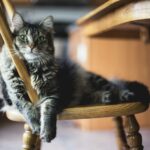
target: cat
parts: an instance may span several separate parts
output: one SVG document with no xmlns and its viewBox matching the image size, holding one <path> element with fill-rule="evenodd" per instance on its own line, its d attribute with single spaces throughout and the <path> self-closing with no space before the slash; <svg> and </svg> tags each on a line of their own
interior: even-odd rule
<svg viewBox="0 0 150 150">
<path fill-rule="evenodd" d="M 149 101 L 149 93 L 148 88 L 144 85 L 135 81 L 131 82 L 118 80 L 114 81 L 110 81 L 101 76 L 85 70 L 78 65 L 73 62 L 69 59 L 65 58 L 55 58 L 54 54 L 55 52 L 53 42 L 53 34 L 54 30 L 53 23 L 53 17 L 49 16 L 44 19 L 41 23 L 37 24 L 32 24 L 25 22 L 20 14 L 15 13 L 11 21 L 11 26 L 13 37 L 14 56 L 16 55 L 23 60 L 27 68 L 31 78 L 31 84 L 38 94 L 39 98 L 38 102 L 35 104 L 31 103 L 25 89 L 24 83 L 20 78 L 12 61 L 8 53 L 7 47 L 3 44 L 2 50 L 0 54 L 0 64 L 1 82 L 3 97 L 3 99 L 0 99 L 0 107 L 1 111 L 6 111 L 9 109 L 14 109 L 21 113 L 31 128 L 33 133 L 40 135 L 40 138 L 47 142 L 49 142 L 56 137 L 56 126 L 57 114 L 61 112 L 65 108 L 71 106 L 85 105 L 100 104 L 113 104 L 127 102 L 131 102 L 135 100 L 144 102 L 144 103 Z"/>
</svg>

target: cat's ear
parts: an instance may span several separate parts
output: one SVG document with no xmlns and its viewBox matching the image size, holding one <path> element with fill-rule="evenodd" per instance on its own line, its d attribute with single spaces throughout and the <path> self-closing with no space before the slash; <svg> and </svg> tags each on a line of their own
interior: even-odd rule
<svg viewBox="0 0 150 150">
<path fill-rule="evenodd" d="M 19 13 L 15 13 L 12 18 L 12 30 L 15 31 L 19 31 L 24 25 L 24 21 L 20 14 Z"/>
<path fill-rule="evenodd" d="M 52 16 L 49 16 L 45 18 L 40 24 L 41 27 L 48 31 L 53 31 L 54 25 L 54 20 Z"/>
</svg>

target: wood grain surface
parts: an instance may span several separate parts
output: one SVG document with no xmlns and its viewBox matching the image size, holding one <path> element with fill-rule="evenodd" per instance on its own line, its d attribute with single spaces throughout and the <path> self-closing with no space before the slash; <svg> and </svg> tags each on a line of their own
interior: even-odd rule
<svg viewBox="0 0 150 150">
<path fill-rule="evenodd" d="M 129 115 L 139 113 L 145 111 L 147 108 L 148 110 L 148 104 L 144 104 L 137 102 L 135 103 L 127 103 L 123 104 L 109 105 L 105 105 L 87 106 L 82 106 L 78 107 L 70 108 L 65 109 L 62 113 L 58 115 L 58 119 L 61 120 L 81 119 L 97 118 L 106 117 L 112 117 L 125 115 Z M 21 114 L 20 114 L 15 111 L 7 111 L 7 116 L 10 120 L 17 121 L 24 121 L 24 120 Z"/>
<path fill-rule="evenodd" d="M 145 19 L 149 20 L 150 18 L 150 1 L 146 0 L 143 0 L 139 1 L 134 1 L 131 3 L 127 4 L 124 6 L 120 7 L 117 9 L 101 17 L 101 12 L 98 11 L 96 15 L 96 20 L 93 15 L 91 18 L 86 17 L 91 21 L 87 22 L 86 20 L 82 21 L 82 18 L 78 20 L 77 24 L 82 28 L 82 32 L 87 36 L 94 36 L 104 32 L 112 29 L 118 26 L 126 23 L 130 23 L 136 21 L 142 21 Z"/>
</svg>

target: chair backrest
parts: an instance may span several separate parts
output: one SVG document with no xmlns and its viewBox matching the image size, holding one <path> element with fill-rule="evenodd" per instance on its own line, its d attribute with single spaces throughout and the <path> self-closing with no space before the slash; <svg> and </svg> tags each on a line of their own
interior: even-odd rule
<svg viewBox="0 0 150 150">
<path fill-rule="evenodd" d="M 38 100 L 38 96 L 36 91 L 32 88 L 30 80 L 30 77 L 26 67 L 24 63 L 17 55 L 12 55 L 14 54 L 13 45 L 13 38 L 5 16 L 5 11 L 2 9 L 6 9 L 6 11 L 11 20 L 15 12 L 15 10 L 10 1 L 8 0 L 3 0 L 1 1 L 0 2 L 0 33 L 4 42 L 7 47 L 9 51 L 9 54 L 12 60 L 15 65 L 19 75 L 24 82 L 24 84 L 26 88 L 26 90 L 31 101 L 34 103 Z"/>
</svg>

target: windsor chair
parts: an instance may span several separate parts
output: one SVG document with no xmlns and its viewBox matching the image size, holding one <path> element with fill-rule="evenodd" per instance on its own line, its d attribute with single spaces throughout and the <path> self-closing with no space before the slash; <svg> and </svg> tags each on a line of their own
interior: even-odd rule
<svg viewBox="0 0 150 150">
<path fill-rule="evenodd" d="M 117 135 L 118 143 L 118 147 L 120 150 L 124 149 L 137 150 L 142 150 L 143 148 L 142 141 L 142 137 L 140 133 L 139 132 L 139 125 L 135 117 L 135 114 L 143 112 L 147 110 L 149 105 L 144 103 L 136 102 L 131 102 L 133 103 L 129 103 L 110 105 L 106 105 L 86 106 L 70 108 L 65 109 L 62 113 L 58 115 L 58 119 L 62 120 L 81 119 L 95 118 L 108 117 L 114 117 L 114 121 L 116 122 Z M 10 51 L 10 55 L 15 65 L 18 72 L 18 73 L 24 82 L 26 89 L 32 103 L 34 104 L 38 98 L 38 96 L 36 92 L 32 87 L 30 81 L 30 77 L 24 64 L 17 56 L 12 55 L 13 51 L 12 45 L 13 39 L 7 22 L 5 16 L 5 9 L 8 14 L 8 15 L 11 19 L 12 17 L 15 12 L 15 10 L 13 6 L 9 0 L 4 0 L 0 1 L 0 32 L 4 42 Z M 23 135 L 23 150 L 40 150 L 40 140 L 38 136 L 33 134 L 29 126 L 25 123 L 25 131 Z M 5 113 L 9 119 L 13 121 L 21 122 L 25 122 L 25 121 L 22 115 L 17 112 L 13 111 L 9 111 Z M 109 0 L 109 8 L 111 4 L 112 6 L 116 3 L 119 6 L 116 2 L 120 0 Z M 106 6 L 108 7 L 107 3 L 106 2 L 105 7 L 102 4 L 100 11 L 99 9 L 100 13 Z M 82 24 L 84 19 L 78 22 L 78 24 Z M 111 2 L 115 2 L 115 3 L 111 3 Z M 87 31 L 89 30 L 84 30 Z"/>
</svg>

